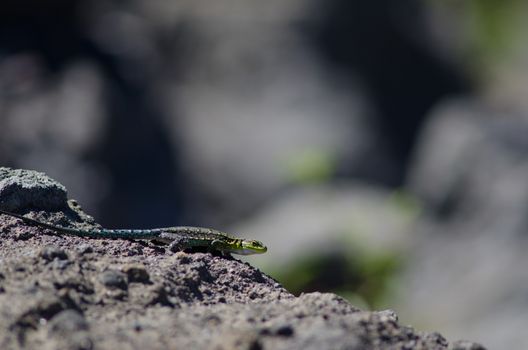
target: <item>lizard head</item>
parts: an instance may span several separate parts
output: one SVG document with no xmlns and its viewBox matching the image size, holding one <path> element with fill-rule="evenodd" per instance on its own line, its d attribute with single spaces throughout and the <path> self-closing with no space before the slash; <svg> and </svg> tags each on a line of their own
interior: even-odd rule
<svg viewBox="0 0 528 350">
<path fill-rule="evenodd" d="M 242 243 L 242 247 L 245 251 L 249 251 L 248 255 L 251 254 L 261 254 L 267 252 L 267 248 L 262 242 L 255 240 L 247 240 L 243 239 L 241 243 Z"/>
<path fill-rule="evenodd" d="M 241 255 L 246 255 L 261 254 L 267 252 L 267 247 L 261 242 L 256 240 L 252 240 L 236 238 L 227 237 L 227 239 L 222 239 L 214 240 L 211 244 L 212 248 L 219 251 L 229 253 Z"/>
<path fill-rule="evenodd" d="M 239 239 L 235 239 L 235 240 L 228 249 L 224 249 L 234 254 L 242 255 L 246 255 L 261 254 L 266 252 L 267 248 L 262 242 L 255 240 Z"/>
</svg>

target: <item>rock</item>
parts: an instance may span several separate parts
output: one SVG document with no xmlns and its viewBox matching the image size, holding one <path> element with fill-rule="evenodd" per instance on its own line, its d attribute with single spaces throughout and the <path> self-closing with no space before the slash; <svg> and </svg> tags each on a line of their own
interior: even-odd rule
<svg viewBox="0 0 528 350">
<path fill-rule="evenodd" d="M 93 342 L 90 337 L 88 331 L 89 327 L 88 323 L 84 317 L 80 312 L 73 310 L 66 310 L 59 313 L 51 319 L 48 325 L 48 338 L 47 345 L 56 349 L 64 349 L 89 350 L 93 349 Z"/>
<path fill-rule="evenodd" d="M 126 265 L 123 269 L 124 273 L 127 275 L 128 281 L 128 282 L 149 283 L 150 281 L 150 277 L 144 265 L 138 264 L 128 264 L 130 265 Z"/>
<path fill-rule="evenodd" d="M 88 244 L 83 244 L 79 246 L 78 246 L 76 250 L 79 254 L 79 255 L 83 255 L 95 252 L 92 246 Z"/>
<path fill-rule="evenodd" d="M 89 327 L 87 322 L 83 316 L 78 311 L 72 310 L 66 310 L 59 313 L 50 320 L 49 325 L 49 329 L 51 332 L 63 334 L 83 330 L 87 330 Z"/>
<path fill-rule="evenodd" d="M 92 248 L 90 255 L 77 253 L 87 240 L 78 237 L 49 235 L 37 228 L 33 237 L 25 242 L 12 238 L 24 225 L 20 220 L 15 222 L 0 214 L 0 228 L 3 232 L 0 273 L 3 291 L 0 295 L 0 342 L 3 348 L 82 349 L 115 349 L 127 344 L 135 348 L 163 349 L 172 348 L 207 349 L 402 349 L 448 349 L 449 343 L 438 334 L 422 334 L 409 327 L 400 326 L 393 311 L 372 312 L 360 310 L 334 294 L 310 293 L 295 297 L 268 276 L 251 266 L 236 259 L 204 253 L 167 253 L 150 243 L 144 243 L 138 254 L 130 255 L 127 250 L 136 248 L 140 243 L 121 240 L 92 239 L 88 241 Z M 56 247 L 45 253 L 56 262 L 67 261 L 59 267 L 33 252 L 47 245 Z M 35 202 L 18 201 L 16 208 L 33 207 Z M 77 224 L 62 214 L 57 212 L 52 218 Z M 61 252 L 76 259 L 60 260 Z M 38 207 L 42 211 L 53 210 L 48 207 Z M 30 186 L 23 191 L 32 191 Z"/>
<path fill-rule="evenodd" d="M 48 261 L 52 261 L 56 258 L 60 260 L 67 260 L 68 256 L 64 250 L 58 247 L 52 246 L 47 246 L 42 249 L 40 254 L 42 258 L 43 258 Z"/>
<path fill-rule="evenodd" d="M 411 322 L 424 321 L 450 338 L 467 337 L 481 340 L 491 348 L 528 348 L 528 340 L 524 335 L 527 319 L 519 312 L 528 308 L 528 281 L 526 272 L 528 243 L 526 238 L 528 205 L 528 123 L 524 114 L 497 110 L 477 100 L 456 100 L 445 102 L 433 110 L 420 138 L 409 178 L 408 188 L 423 203 L 424 211 L 415 233 L 414 247 L 410 253 L 407 273 L 402 285 L 406 286 L 398 309 L 402 316 Z M 497 327 L 498 319 L 502 325 Z"/>
<path fill-rule="evenodd" d="M 113 288 L 117 288 L 121 289 L 126 290 L 128 285 L 127 282 L 126 275 L 118 271 L 112 270 L 108 270 L 104 272 L 99 276 L 99 278 L 100 282 L 107 287 L 112 289 Z"/>
<path fill-rule="evenodd" d="M 4 167 L 0 167 L 0 203 L 3 209 L 7 211 L 15 211 L 21 208 L 31 207 L 40 208 L 45 208 L 49 210 L 65 208 L 67 194 L 66 189 L 63 185 L 48 177 L 43 173 L 28 170 L 16 169 L 12 169 Z"/>
</svg>

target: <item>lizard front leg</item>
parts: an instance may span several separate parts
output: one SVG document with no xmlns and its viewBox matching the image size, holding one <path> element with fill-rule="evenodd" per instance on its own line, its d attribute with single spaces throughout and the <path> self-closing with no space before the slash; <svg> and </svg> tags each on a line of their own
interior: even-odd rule
<svg viewBox="0 0 528 350">
<path fill-rule="evenodd" d="M 160 241 L 164 242 L 169 243 L 168 250 L 174 253 L 177 252 L 182 251 L 190 247 L 190 243 L 188 238 L 182 237 L 182 236 L 167 232 L 162 232 L 159 237 Z"/>
<path fill-rule="evenodd" d="M 213 240 L 210 244 L 207 250 L 211 253 L 214 254 L 219 254 L 220 256 L 227 257 L 231 257 L 230 253 L 227 251 L 221 248 L 225 247 L 224 246 L 223 242 L 219 240 Z"/>
<path fill-rule="evenodd" d="M 170 244 L 169 242 L 168 250 L 174 253 L 178 252 L 183 251 L 188 248 L 189 248 L 189 244 L 188 240 L 182 237 L 181 237 L 174 239 Z"/>
</svg>

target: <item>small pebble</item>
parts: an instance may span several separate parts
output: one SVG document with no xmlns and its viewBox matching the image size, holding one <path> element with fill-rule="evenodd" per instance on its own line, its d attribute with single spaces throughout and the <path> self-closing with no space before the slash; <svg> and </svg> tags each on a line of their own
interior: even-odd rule
<svg viewBox="0 0 528 350">
<path fill-rule="evenodd" d="M 104 285 L 109 288 L 117 288 L 125 290 L 127 289 L 127 284 L 126 275 L 123 273 L 118 271 L 112 270 L 108 270 L 99 275 L 99 279 L 103 285 Z"/>
<path fill-rule="evenodd" d="M 382 320 L 389 320 L 395 322 L 399 321 L 398 320 L 398 317 L 395 311 L 390 309 L 386 309 L 378 312 L 375 312 L 379 315 L 380 315 Z"/>
<path fill-rule="evenodd" d="M 124 274 L 125 272 L 126 274 L 129 282 L 148 283 L 150 282 L 150 277 L 144 265 L 138 264 L 130 264 L 123 267 Z"/>
<path fill-rule="evenodd" d="M 75 310 L 69 309 L 60 312 L 52 318 L 49 322 L 50 331 L 57 333 L 69 333 L 77 331 L 84 330 L 88 329 L 88 323 L 82 314 Z"/>
<path fill-rule="evenodd" d="M 77 252 L 81 255 L 92 253 L 94 252 L 94 251 L 93 247 L 89 244 L 82 244 L 76 248 Z"/>
<path fill-rule="evenodd" d="M 68 256 L 64 250 L 58 247 L 54 246 L 45 246 L 40 252 L 40 256 L 44 259 L 48 261 L 52 261 L 56 258 L 60 260 L 67 260 Z"/>
<path fill-rule="evenodd" d="M 275 334 L 280 336 L 289 337 L 293 335 L 294 334 L 294 330 L 292 326 L 290 325 L 284 325 L 275 330 Z"/>
</svg>

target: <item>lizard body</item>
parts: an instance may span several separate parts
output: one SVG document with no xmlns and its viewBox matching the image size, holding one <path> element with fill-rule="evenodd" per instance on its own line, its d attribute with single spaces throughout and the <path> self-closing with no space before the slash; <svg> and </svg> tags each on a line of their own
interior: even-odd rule
<svg viewBox="0 0 528 350">
<path fill-rule="evenodd" d="M 26 223 L 31 224 L 63 234 L 67 234 L 80 237 L 118 239 L 131 239 L 154 240 L 169 244 L 172 251 L 198 247 L 206 248 L 209 250 L 219 251 L 224 254 L 229 253 L 244 255 L 259 254 L 267 252 L 267 247 L 260 241 L 237 238 L 231 236 L 223 232 L 208 228 L 185 226 L 179 226 L 163 228 L 147 229 L 78 229 L 65 227 L 44 222 L 6 211 L 0 209 L 0 214 L 8 215 L 22 220 Z"/>
</svg>

